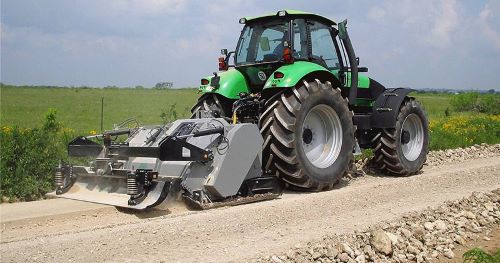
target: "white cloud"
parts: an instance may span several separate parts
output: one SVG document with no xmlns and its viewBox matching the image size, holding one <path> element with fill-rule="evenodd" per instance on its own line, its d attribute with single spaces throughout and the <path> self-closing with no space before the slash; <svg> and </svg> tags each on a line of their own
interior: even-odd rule
<svg viewBox="0 0 500 263">
<path fill-rule="evenodd" d="M 457 11 L 457 4 L 456 0 L 442 0 L 438 1 L 428 0 L 421 1 L 404 0 L 400 1 L 385 1 L 381 4 L 373 6 L 368 12 L 368 18 L 374 22 L 385 26 L 392 25 L 404 28 L 409 40 L 420 42 L 420 44 L 428 45 L 439 48 L 445 48 L 449 47 L 454 33 L 458 26 L 459 19 L 459 15 Z"/>
<path fill-rule="evenodd" d="M 196 0 L 100 0 L 50 1 L 43 5 L 37 5 L 38 0 L 6 1 L 1 0 L 3 9 L 0 27 L 2 51 L 2 77 L 9 83 L 59 83 L 97 85 L 103 86 L 111 84 L 127 85 L 134 84 L 149 85 L 163 79 L 174 81 L 176 86 L 193 85 L 199 78 L 215 69 L 220 48 L 234 49 L 241 27 L 237 20 L 243 16 L 252 16 L 276 11 L 285 7 L 317 13 L 338 21 L 348 18 L 350 34 L 357 53 L 361 58 L 363 65 L 370 66 L 370 75 L 384 84 L 393 85 L 458 87 L 480 85 L 489 86 L 500 78 L 495 72 L 500 66 L 496 55 L 500 49 L 500 0 L 471 1 L 441 0 L 392 0 L 364 1 L 366 12 L 360 12 L 359 3 L 343 2 L 339 0 L 287 1 L 281 0 L 265 3 L 255 0 L 220 0 L 216 2 Z M 485 76 L 479 84 L 467 77 L 463 72 Z M 189 65 L 188 70 L 177 65 Z M 442 74 L 455 78 L 442 78 Z M 63 11 L 54 12 L 55 8 Z"/>
<path fill-rule="evenodd" d="M 483 34 L 488 38 L 495 48 L 496 50 L 500 51 L 500 33 L 494 30 L 490 24 L 489 19 L 493 16 L 491 8 L 487 3 L 479 15 L 479 25 Z"/>
<path fill-rule="evenodd" d="M 369 11 L 368 16 L 369 18 L 378 22 L 380 22 L 383 20 L 386 15 L 386 11 L 382 8 L 379 6 L 373 6 Z"/>
<path fill-rule="evenodd" d="M 456 0 L 442 0 L 440 3 L 440 8 L 438 9 L 438 13 L 435 14 L 436 18 L 435 22 L 431 31 L 431 35 L 429 37 L 427 41 L 432 45 L 439 48 L 445 48 L 449 46 L 451 42 L 453 34 L 458 25 L 459 19 L 457 11 L 457 5 Z"/>
<path fill-rule="evenodd" d="M 134 15 L 148 16 L 152 15 L 171 14 L 175 14 L 183 12 L 187 6 L 188 2 L 183 0 L 112 0 L 101 2 L 105 5 L 111 7 L 110 10 L 114 11 L 118 13 Z"/>
</svg>

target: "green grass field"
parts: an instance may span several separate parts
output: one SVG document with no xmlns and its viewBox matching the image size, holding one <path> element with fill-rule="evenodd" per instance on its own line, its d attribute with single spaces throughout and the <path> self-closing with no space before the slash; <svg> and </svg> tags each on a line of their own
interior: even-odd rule
<svg viewBox="0 0 500 263">
<path fill-rule="evenodd" d="M 422 104 L 429 118 L 432 119 L 442 117 L 444 117 L 446 109 L 450 111 L 450 100 L 453 95 L 449 94 L 432 94 L 421 93 L 417 94 L 410 94 L 413 96 Z"/>
<path fill-rule="evenodd" d="M 6 126 L 17 126 L 25 128 L 39 127 L 44 122 L 44 115 L 50 108 L 57 109 L 57 118 L 63 126 L 84 134 L 92 130 L 100 131 L 101 98 L 104 98 L 104 129 L 112 129 L 113 125 L 129 118 L 136 118 L 140 124 L 158 124 L 164 122 L 161 116 L 163 112 L 169 113 L 168 120 L 173 119 L 171 108 L 175 104 L 175 113 L 178 118 L 188 117 L 192 106 L 196 101 L 199 95 L 196 89 L 163 90 L 151 89 L 116 88 L 57 88 L 21 87 L 2 85 L 0 89 L 0 124 Z M 450 100 L 453 95 L 447 94 L 420 94 L 412 94 L 422 103 L 430 120 L 445 117 L 446 108 L 451 113 Z"/>
<path fill-rule="evenodd" d="M 93 130 L 100 131 L 101 98 L 104 98 L 104 129 L 112 129 L 114 124 L 119 123 L 128 118 L 135 118 L 142 124 L 157 124 L 162 123 L 161 113 L 168 111 L 171 106 L 175 104 L 176 113 L 179 118 L 188 117 L 192 105 L 196 102 L 198 94 L 196 89 L 167 90 L 145 89 L 122 89 L 114 88 L 108 89 L 86 88 L 42 88 L 8 87 L 4 86 L 0 88 L 1 103 L 0 120 L 2 126 L 17 126 L 25 128 L 39 127 L 44 121 L 44 114 L 51 108 L 57 109 L 57 118 L 64 127 L 70 128 L 84 135 Z"/>
</svg>

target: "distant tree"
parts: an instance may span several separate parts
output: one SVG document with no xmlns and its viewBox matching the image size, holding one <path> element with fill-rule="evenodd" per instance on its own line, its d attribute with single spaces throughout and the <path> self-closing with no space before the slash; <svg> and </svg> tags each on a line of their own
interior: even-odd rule
<svg viewBox="0 0 500 263">
<path fill-rule="evenodd" d="M 155 86 L 154 88 L 157 89 L 169 89 L 173 87 L 173 82 L 158 82 Z"/>
<path fill-rule="evenodd" d="M 494 89 L 490 89 L 489 88 L 488 93 L 493 94 L 495 93 L 495 90 Z"/>
</svg>

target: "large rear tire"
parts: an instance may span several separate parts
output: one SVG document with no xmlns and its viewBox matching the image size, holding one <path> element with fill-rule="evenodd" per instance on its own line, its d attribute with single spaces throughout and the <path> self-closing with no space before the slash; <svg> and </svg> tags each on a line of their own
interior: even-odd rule
<svg viewBox="0 0 500 263">
<path fill-rule="evenodd" d="M 352 154 L 354 146 L 354 127 L 352 121 L 353 114 L 348 109 L 347 102 L 341 95 L 339 90 L 333 88 L 329 82 L 323 83 L 317 80 L 312 82 L 304 81 L 301 86 L 282 93 L 276 100 L 271 102 L 260 118 L 260 129 L 264 140 L 263 149 L 263 169 L 268 173 L 276 175 L 284 181 L 289 187 L 313 191 L 329 190 L 345 174 L 352 159 Z"/>
<path fill-rule="evenodd" d="M 384 173 L 397 176 L 406 176 L 414 174 L 421 170 L 426 160 L 428 149 L 429 138 L 428 125 L 428 121 L 425 113 L 420 104 L 413 99 L 407 99 L 401 107 L 397 119 L 395 128 L 383 129 L 380 132 L 374 139 L 374 160 L 375 166 Z"/>
</svg>

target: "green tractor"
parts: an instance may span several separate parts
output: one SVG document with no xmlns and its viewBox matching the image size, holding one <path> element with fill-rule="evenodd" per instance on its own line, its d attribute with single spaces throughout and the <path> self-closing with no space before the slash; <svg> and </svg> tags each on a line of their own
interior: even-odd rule
<svg viewBox="0 0 500 263">
<path fill-rule="evenodd" d="M 386 88 L 378 82 L 360 73 L 369 71 L 366 67 L 360 67 L 346 29 L 346 21 L 339 23 L 315 14 L 289 10 L 283 10 L 276 13 L 262 16 L 241 18 L 239 22 L 244 25 L 235 51 L 221 50 L 223 57 L 219 58 L 219 72 L 202 79 L 199 89 L 202 95 L 192 109 L 193 117 L 213 117 L 224 118 L 233 123 L 256 123 L 259 128 L 264 141 L 262 148 L 262 169 L 265 174 L 278 176 L 288 188 L 312 191 L 329 190 L 345 174 L 353 160 L 353 155 L 363 149 L 373 149 L 373 163 L 379 170 L 390 175 L 405 176 L 417 173 L 422 167 L 426 159 L 429 139 L 427 117 L 420 104 L 414 98 L 407 96 L 413 89 L 401 88 Z"/>
</svg>

